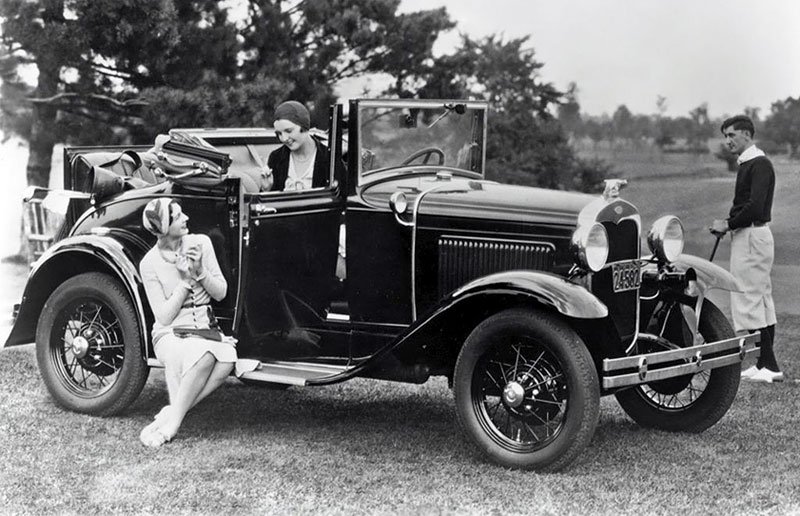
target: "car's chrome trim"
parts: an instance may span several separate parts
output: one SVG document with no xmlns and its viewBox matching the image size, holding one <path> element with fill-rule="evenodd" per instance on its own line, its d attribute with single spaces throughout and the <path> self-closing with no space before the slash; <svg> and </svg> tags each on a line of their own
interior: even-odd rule
<svg viewBox="0 0 800 516">
<path fill-rule="evenodd" d="M 419 227 L 419 211 L 422 201 L 426 195 L 447 186 L 452 186 L 451 182 L 445 182 L 435 185 L 421 192 L 417 195 L 413 209 L 413 214 L 411 223 L 412 231 L 411 268 L 411 292 L 412 320 L 417 320 L 416 286 L 416 247 L 417 234 Z M 458 187 L 455 191 L 461 190 Z"/>
<path fill-rule="evenodd" d="M 637 225 L 637 241 L 641 240 L 642 228 L 641 215 L 633 204 L 621 198 L 600 196 L 582 209 L 578 216 L 578 225 L 594 224 L 596 222 L 608 222 L 618 225 L 624 221 L 631 220 Z M 633 337 L 625 352 L 630 353 L 638 339 L 640 331 L 641 301 L 637 292 L 636 314 Z M 604 264 L 603 271 L 612 265 L 624 262 L 639 261 L 643 269 L 641 250 L 637 248 L 637 258 L 629 258 Z M 609 217 L 602 220 L 598 218 L 605 213 Z M 612 209 L 613 213 L 606 213 L 606 209 Z"/>
<path fill-rule="evenodd" d="M 446 186 L 452 186 L 449 182 L 435 185 L 417 195 L 413 210 L 413 215 L 411 223 L 412 231 L 411 256 L 411 298 L 412 320 L 417 320 L 416 286 L 416 251 L 417 247 L 416 243 L 417 237 L 419 211 L 423 198 L 428 194 Z"/>
<path fill-rule="evenodd" d="M 233 334 L 238 334 L 238 332 L 243 312 L 243 303 L 245 298 L 243 290 L 247 264 L 245 253 L 248 253 L 249 243 L 249 217 L 250 219 L 249 206 L 245 203 L 244 194 L 244 189 L 240 183 L 238 189 L 237 200 L 238 204 L 237 208 L 239 217 L 238 240 L 237 288 L 232 327 Z M 232 208 L 228 206 L 229 211 Z"/>
<path fill-rule="evenodd" d="M 484 242 L 511 243 L 517 244 L 538 245 L 548 247 L 553 251 L 555 251 L 556 247 L 552 242 L 520 239 L 484 237 L 474 236 L 468 236 L 457 234 L 443 234 L 439 236 L 442 238 L 460 239 Z"/>
<path fill-rule="evenodd" d="M 255 220 L 260 220 L 278 217 L 286 217 L 304 215 L 327 212 L 333 211 L 336 207 L 332 206 L 328 208 L 309 210 L 301 210 L 294 212 L 280 212 L 276 211 L 274 212 L 270 211 L 269 207 L 264 207 L 260 204 L 257 205 L 263 210 L 267 210 L 262 214 L 253 214 L 252 217 Z M 251 209 L 254 207 L 251 204 Z"/>
<path fill-rule="evenodd" d="M 393 108 L 432 109 L 441 108 L 445 104 L 451 102 L 462 104 L 468 109 L 483 113 L 481 171 L 479 175 L 485 179 L 486 155 L 486 145 L 488 130 L 488 122 L 489 106 L 488 102 L 479 100 L 441 99 L 428 99 L 424 100 L 416 99 L 358 99 L 351 102 L 351 109 L 354 104 L 358 113 L 353 113 L 352 108 L 349 117 L 359 117 L 361 108 Z M 358 158 L 355 173 L 357 187 L 364 186 L 362 160 Z M 362 141 L 361 120 L 358 120 L 358 129 L 354 149 L 362 150 Z"/>
<path fill-rule="evenodd" d="M 343 314 L 331 312 L 326 313 L 326 320 L 336 322 L 349 322 L 350 318 L 349 314 Z"/>
<path fill-rule="evenodd" d="M 480 100 L 447 99 L 428 99 L 424 100 L 416 99 L 358 99 L 358 106 L 363 107 L 382 108 L 380 107 L 393 108 L 441 108 L 443 103 L 454 102 L 465 105 L 467 109 L 488 110 L 488 102 Z"/>
<path fill-rule="evenodd" d="M 699 372 L 742 362 L 748 356 L 758 356 L 760 350 L 756 345 L 760 339 L 760 334 L 753 333 L 745 336 L 739 336 L 710 343 L 684 348 L 604 360 L 602 364 L 602 385 L 604 389 L 632 386 Z M 683 363 L 658 367 L 659 364 L 673 363 L 679 361 Z"/>
</svg>

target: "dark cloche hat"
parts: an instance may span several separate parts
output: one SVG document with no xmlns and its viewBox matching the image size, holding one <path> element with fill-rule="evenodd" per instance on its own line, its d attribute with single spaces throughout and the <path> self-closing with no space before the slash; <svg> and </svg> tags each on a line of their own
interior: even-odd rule
<svg viewBox="0 0 800 516">
<path fill-rule="evenodd" d="M 285 101 L 276 107 L 273 119 L 276 121 L 279 120 L 287 120 L 296 124 L 304 130 L 308 130 L 310 127 L 310 116 L 309 112 L 305 106 L 299 102 L 295 101 Z"/>
</svg>

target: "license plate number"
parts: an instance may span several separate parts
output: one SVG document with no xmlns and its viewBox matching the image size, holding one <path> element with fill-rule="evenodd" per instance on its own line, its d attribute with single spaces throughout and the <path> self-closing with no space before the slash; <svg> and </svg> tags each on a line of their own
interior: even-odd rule
<svg viewBox="0 0 800 516">
<path fill-rule="evenodd" d="M 641 286 L 641 273 L 639 264 L 636 262 L 625 262 L 627 263 L 612 264 L 613 288 L 614 292 L 619 292 L 637 289 Z"/>
</svg>

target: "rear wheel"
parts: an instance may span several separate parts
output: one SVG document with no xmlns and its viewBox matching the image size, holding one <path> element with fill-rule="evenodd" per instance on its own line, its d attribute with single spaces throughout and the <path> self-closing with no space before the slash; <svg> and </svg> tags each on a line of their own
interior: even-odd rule
<svg viewBox="0 0 800 516">
<path fill-rule="evenodd" d="M 119 414 L 137 398 L 147 380 L 149 369 L 142 355 L 142 345 L 136 313 L 127 292 L 117 280 L 105 274 L 92 272 L 79 275 L 67 280 L 54 291 L 45 304 L 38 321 L 36 336 L 36 348 L 37 360 L 42 377 L 51 395 L 59 405 L 73 411 L 103 416 Z"/>
<path fill-rule="evenodd" d="M 739 363 L 697 373 L 636 386 L 616 394 L 617 400 L 628 415 L 641 426 L 670 431 L 701 432 L 712 426 L 726 414 L 736 396 L 740 381 L 741 367 Z M 698 331 L 705 342 L 712 342 L 736 336 L 726 318 L 715 305 L 706 300 L 702 308 Z M 677 344 L 659 336 L 645 335 L 637 343 L 638 353 L 661 351 L 680 348 Z M 669 318 L 669 325 L 679 324 L 680 318 Z M 676 334 L 681 331 L 678 327 L 664 334 Z"/>
<path fill-rule="evenodd" d="M 599 409 L 599 388 L 596 371 L 589 352 L 577 334 L 563 322 L 548 313 L 527 309 L 510 309 L 497 314 L 482 322 L 468 337 L 457 359 L 453 384 L 458 420 L 465 434 L 487 458 L 506 467 L 555 471 L 569 464 L 590 442 L 597 424 Z"/>
</svg>

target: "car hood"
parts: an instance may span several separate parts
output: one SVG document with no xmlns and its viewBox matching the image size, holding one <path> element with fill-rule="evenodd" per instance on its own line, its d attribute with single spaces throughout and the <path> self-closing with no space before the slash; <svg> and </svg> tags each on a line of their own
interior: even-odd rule
<svg viewBox="0 0 800 516">
<path fill-rule="evenodd" d="M 418 206 L 418 216 L 440 216 L 508 220 L 573 226 L 577 224 L 579 211 L 599 196 L 579 193 L 494 183 L 484 181 L 455 180 L 446 182 L 424 194 Z"/>
</svg>

